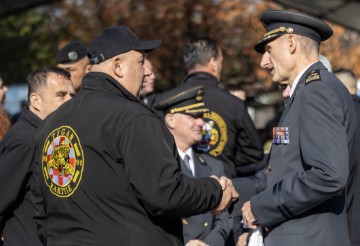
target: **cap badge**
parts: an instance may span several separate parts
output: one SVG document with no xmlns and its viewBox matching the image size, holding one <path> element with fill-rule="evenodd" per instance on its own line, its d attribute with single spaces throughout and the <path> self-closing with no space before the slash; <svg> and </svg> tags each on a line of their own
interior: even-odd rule
<svg viewBox="0 0 360 246">
<path fill-rule="evenodd" d="M 203 99 L 204 90 L 199 90 L 197 93 L 196 100 L 198 101 L 202 101 Z"/>
<path fill-rule="evenodd" d="M 69 60 L 74 61 L 78 58 L 78 56 L 77 52 L 73 51 L 72 51 L 68 53 L 68 56 Z"/>
</svg>

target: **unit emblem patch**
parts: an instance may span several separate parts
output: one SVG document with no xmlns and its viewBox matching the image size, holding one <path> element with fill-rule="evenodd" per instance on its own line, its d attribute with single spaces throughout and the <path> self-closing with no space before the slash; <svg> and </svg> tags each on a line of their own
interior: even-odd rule
<svg viewBox="0 0 360 246">
<path fill-rule="evenodd" d="M 205 123 L 204 128 L 202 132 L 203 137 L 202 138 L 197 146 L 197 149 L 205 153 L 209 152 L 213 156 L 217 156 L 222 153 L 226 143 L 228 139 L 227 132 L 227 127 L 225 122 L 222 117 L 215 112 L 211 111 L 203 115 L 203 119 Z"/>
<path fill-rule="evenodd" d="M 71 196 L 75 192 L 81 180 L 84 167 L 84 157 L 82 147 L 79 139 L 75 131 L 70 126 L 62 126 L 54 130 L 49 134 L 45 142 L 42 154 L 42 169 L 45 181 L 51 192 L 55 195 L 62 198 Z"/>
</svg>

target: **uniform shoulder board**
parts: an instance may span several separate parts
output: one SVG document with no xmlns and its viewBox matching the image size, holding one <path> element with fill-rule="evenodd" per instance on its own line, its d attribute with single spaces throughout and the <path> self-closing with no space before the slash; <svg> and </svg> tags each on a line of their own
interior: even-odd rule
<svg viewBox="0 0 360 246">
<path fill-rule="evenodd" d="M 309 82 L 318 81 L 316 80 L 321 80 L 320 74 L 320 70 L 315 70 L 311 71 L 311 72 L 307 74 L 307 76 L 305 80 L 305 84 L 308 84 Z"/>
</svg>

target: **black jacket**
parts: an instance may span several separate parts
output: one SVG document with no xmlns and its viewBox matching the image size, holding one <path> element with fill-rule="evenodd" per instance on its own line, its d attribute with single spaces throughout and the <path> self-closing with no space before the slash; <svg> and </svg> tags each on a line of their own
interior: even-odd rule
<svg viewBox="0 0 360 246">
<path fill-rule="evenodd" d="M 41 119 L 27 109 L 23 109 L 20 118 L 14 126 L 8 132 L 0 144 L 0 178 L 1 182 L 0 191 L 0 227 L 3 232 L 4 238 L 4 245 L 41 245 L 36 232 L 35 224 L 32 218 L 33 208 L 29 196 L 30 184 L 29 179 L 32 174 L 33 166 L 33 161 L 35 150 L 35 141 L 34 136 L 36 130 L 41 123 Z"/>
<path fill-rule="evenodd" d="M 208 127 L 208 133 L 204 134 L 203 139 L 195 149 L 198 151 L 207 152 L 213 156 L 218 158 L 223 162 L 225 174 L 231 178 L 252 175 L 260 168 L 253 164 L 263 159 L 263 148 L 257 132 L 247 110 L 245 103 L 241 100 L 232 95 L 225 90 L 219 87 L 217 79 L 209 73 L 201 72 L 197 72 L 189 75 L 184 79 L 182 85 L 162 94 L 159 100 L 167 97 L 167 95 L 175 94 L 172 90 L 184 90 L 184 88 L 199 86 L 204 86 L 205 90 L 204 98 L 205 106 L 212 111 L 204 115 L 203 119 Z"/>
<path fill-rule="evenodd" d="M 111 77 L 103 73 L 89 73 L 84 78 L 83 87 L 75 97 L 61 106 L 56 112 L 47 118 L 38 138 L 38 148 L 33 187 L 33 198 L 36 208 L 36 218 L 45 241 L 50 245 L 177 245 L 183 244 L 181 218 L 210 210 L 221 200 L 221 187 L 215 179 L 205 178 L 197 180 L 186 177 L 181 173 L 179 159 L 173 137 L 165 126 L 154 113 Z"/>
</svg>

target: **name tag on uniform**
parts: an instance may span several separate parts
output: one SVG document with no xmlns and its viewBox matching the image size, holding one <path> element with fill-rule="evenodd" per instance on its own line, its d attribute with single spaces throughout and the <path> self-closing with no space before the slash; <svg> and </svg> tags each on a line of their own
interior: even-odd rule
<svg viewBox="0 0 360 246">
<path fill-rule="evenodd" d="M 273 130 L 273 143 L 276 144 L 289 144 L 289 127 L 274 127 Z"/>
</svg>

